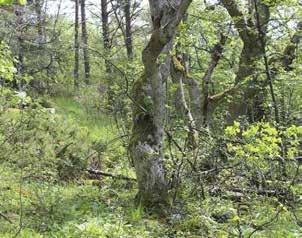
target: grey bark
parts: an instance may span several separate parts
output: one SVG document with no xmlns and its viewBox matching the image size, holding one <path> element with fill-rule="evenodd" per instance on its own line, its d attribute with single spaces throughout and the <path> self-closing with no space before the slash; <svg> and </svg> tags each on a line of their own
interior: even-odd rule
<svg viewBox="0 0 302 238">
<path fill-rule="evenodd" d="M 214 102 L 216 101 L 211 100 L 211 96 L 209 90 L 209 84 L 211 83 L 211 79 L 215 69 L 217 66 L 222 56 L 224 48 L 225 42 L 226 44 L 227 37 L 222 34 L 221 34 L 219 43 L 216 44 L 213 49 L 211 55 L 211 59 L 206 72 L 204 75 L 202 82 L 203 93 L 202 112 L 202 119 L 203 117 L 202 125 L 204 126 L 208 126 L 209 121 L 211 113 L 215 110 L 213 109 L 217 106 Z"/>
<path fill-rule="evenodd" d="M 202 90 L 200 89 L 200 85 L 192 76 L 188 77 L 185 84 L 188 86 L 188 90 L 190 99 L 190 105 L 192 114 L 194 119 L 196 123 L 197 128 L 201 128 L 202 126 L 203 117 L 202 106 Z"/>
<path fill-rule="evenodd" d="M 103 46 L 105 53 L 105 54 L 108 58 L 110 55 L 110 50 L 111 46 L 110 42 L 109 23 L 108 1 L 109 0 L 101 0 L 101 6 L 102 24 L 102 28 L 103 42 Z M 112 68 L 110 64 L 107 60 L 105 60 L 106 72 L 108 75 L 112 73 Z"/>
<path fill-rule="evenodd" d="M 222 56 L 227 37 L 221 34 L 220 41 L 213 47 L 211 54 L 211 59 L 209 63 L 208 67 L 202 79 L 202 88 L 196 80 L 191 77 L 188 68 L 186 60 L 184 60 L 184 66 L 187 73 L 186 74 L 187 76 L 185 81 L 184 81 L 188 88 L 191 104 L 190 102 L 191 110 L 197 128 L 202 128 L 200 127 L 208 126 L 210 119 L 211 115 L 220 101 L 227 95 L 229 95 L 233 90 L 233 89 L 214 95 L 209 92 L 209 85 L 211 82 L 212 76 Z"/>
<path fill-rule="evenodd" d="M 39 40 L 39 43 L 42 43 L 44 39 L 44 25 L 43 27 L 44 21 L 43 16 L 42 9 L 44 2 L 44 0 L 35 0 L 33 1 L 34 5 L 34 9 L 37 16 L 37 24 Z M 28 1 L 28 3 L 33 3 L 30 1 Z"/>
<path fill-rule="evenodd" d="M 285 49 L 281 58 L 281 61 L 283 68 L 287 71 L 293 70 L 292 69 L 291 65 L 296 58 L 297 54 L 297 46 L 302 40 L 302 21 L 300 21 L 299 23 L 298 21 L 297 29 L 296 33 L 295 33 L 290 42 Z"/>
<path fill-rule="evenodd" d="M 188 72 L 185 65 L 184 66 L 185 62 L 184 56 L 177 56 L 179 57 L 174 56 L 171 61 L 171 65 L 170 72 L 172 80 L 175 85 L 176 83 L 178 87 L 176 93 L 176 111 L 181 113 L 188 122 L 188 127 L 189 131 L 188 134 L 187 147 L 191 149 L 195 149 L 197 147 L 198 143 L 198 133 L 195 120 L 189 107 L 185 96 L 184 82 L 188 81 L 187 80 L 187 76 Z"/>
<path fill-rule="evenodd" d="M 125 23 L 125 44 L 126 46 L 128 59 L 131 60 L 133 59 L 133 51 L 132 34 L 132 25 L 131 8 L 131 0 L 124 0 L 124 5 Z"/>
<path fill-rule="evenodd" d="M 178 25 L 189 6 L 192 0 L 169 0 L 149 0 L 153 30 L 149 42 L 143 51 L 142 56 L 144 67 L 144 74 L 141 79 L 136 82 L 133 89 L 134 99 L 141 107 L 133 107 L 133 127 L 129 149 L 136 171 L 139 190 L 138 198 L 140 202 L 147 207 L 160 208 L 169 204 L 168 189 L 168 183 L 165 176 L 163 149 L 164 129 L 165 109 L 164 80 L 167 74 L 167 68 L 165 63 L 160 69 L 157 61 L 161 53 L 173 38 Z"/>
<path fill-rule="evenodd" d="M 253 15 L 247 19 L 241 11 L 235 0 L 222 0 L 222 4 L 226 9 L 233 20 L 237 30 L 243 43 L 243 47 L 240 58 L 239 68 L 236 74 L 235 85 L 241 83 L 249 77 L 253 78 L 249 80 L 248 85 L 239 89 L 237 94 L 230 106 L 227 119 L 228 123 L 231 123 L 239 117 L 249 115 L 251 120 L 260 120 L 263 116 L 263 110 L 262 106 L 264 99 L 264 85 L 257 78 L 257 63 L 263 56 L 263 48 L 261 40 L 257 32 L 257 23 L 255 18 Z M 264 35 L 266 35 L 267 27 L 270 15 L 268 6 L 262 3 L 258 3 L 259 13 L 259 24 Z M 251 111 L 254 109 L 255 107 L 255 111 Z"/>
<path fill-rule="evenodd" d="M 82 35 L 82 46 L 84 61 L 85 84 L 89 84 L 90 72 L 90 63 L 89 59 L 88 42 L 88 34 L 87 30 L 86 11 L 86 4 L 85 0 L 80 0 L 81 2 L 81 17 Z"/>
<path fill-rule="evenodd" d="M 74 85 L 75 87 L 79 87 L 79 51 L 80 47 L 79 36 L 79 0 L 75 0 L 75 17 L 74 32 L 74 47 L 75 53 L 74 51 L 75 56 L 74 61 L 75 59 L 74 66 Z"/>
<path fill-rule="evenodd" d="M 297 55 L 298 44 L 302 41 L 302 21 L 300 21 L 299 23 L 298 21 L 297 29 L 295 33 L 291 39 L 289 43 L 284 50 L 282 56 L 278 58 L 271 59 L 270 64 L 272 68 L 272 76 L 276 78 L 278 74 L 280 69 L 279 66 L 281 66 L 281 69 L 285 70 L 287 72 L 293 70 L 292 66 L 291 66 L 295 59 L 296 59 Z M 281 117 L 283 125 L 287 125 L 288 121 L 288 114 L 287 107 L 285 101 L 285 93 L 284 89 L 285 85 L 283 83 L 283 90 L 281 98 Z"/>
<path fill-rule="evenodd" d="M 262 49 L 264 63 L 265 65 L 265 70 L 267 78 L 267 82 L 269 86 L 273 104 L 275 116 L 275 120 L 278 124 L 279 122 L 279 111 L 278 107 L 274 90 L 273 81 L 270 68 L 269 66 L 267 53 L 266 48 L 266 39 L 265 35 L 266 35 L 265 31 L 262 29 L 261 22 L 261 9 L 258 8 L 258 1 L 256 0 L 254 0 L 254 4 L 256 19 L 256 23 L 259 36 Z"/>
<path fill-rule="evenodd" d="M 14 12 L 16 16 L 17 37 L 17 46 L 18 54 L 17 52 L 18 57 L 18 61 L 16 65 L 17 73 L 20 77 L 24 71 L 24 46 L 24 12 L 24 7 L 22 6 L 15 6 L 14 8 Z M 19 82 L 17 82 L 19 90 L 22 91 L 23 89 L 23 84 L 22 80 L 19 80 Z"/>
</svg>

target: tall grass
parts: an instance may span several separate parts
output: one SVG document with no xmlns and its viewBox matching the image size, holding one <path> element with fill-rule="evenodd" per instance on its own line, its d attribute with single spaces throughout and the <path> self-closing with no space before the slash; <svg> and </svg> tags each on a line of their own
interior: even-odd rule
<svg viewBox="0 0 302 238">
<path fill-rule="evenodd" d="M 72 120 L 76 123 L 81 127 L 85 127 L 89 130 L 90 140 L 95 141 L 105 142 L 114 138 L 117 136 L 118 132 L 113 119 L 111 116 L 92 108 L 86 107 L 78 102 L 72 97 L 68 97 L 58 96 L 60 97 L 55 97 L 51 100 L 55 103 L 56 112 L 66 120 Z"/>
</svg>

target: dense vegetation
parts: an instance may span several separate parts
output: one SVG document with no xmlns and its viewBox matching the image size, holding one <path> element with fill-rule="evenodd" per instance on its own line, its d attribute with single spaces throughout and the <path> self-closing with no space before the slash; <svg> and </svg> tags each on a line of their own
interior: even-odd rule
<svg viewBox="0 0 302 238">
<path fill-rule="evenodd" d="M 124 0 L 81 0 L 65 1 L 37 0 L 17 1 L 0 0 L 0 237 L 38 238 L 43 237 L 92 237 L 245 237 L 302 237 L 302 110 L 302 3 L 298 0 L 223 0 L 219 1 L 177 0 Z M 64 6 L 72 9 L 65 12 Z"/>
</svg>

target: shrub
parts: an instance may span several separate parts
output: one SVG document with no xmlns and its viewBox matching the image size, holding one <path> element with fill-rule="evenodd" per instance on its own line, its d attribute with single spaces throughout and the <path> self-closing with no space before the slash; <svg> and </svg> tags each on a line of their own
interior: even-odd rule
<svg viewBox="0 0 302 238">
<path fill-rule="evenodd" d="M 32 178 L 36 178 L 49 180 L 56 180 L 60 179 L 67 180 L 71 180 L 80 177 L 85 171 L 88 158 L 90 153 L 89 146 L 87 142 L 87 132 L 84 128 L 75 127 L 71 120 L 64 120 L 58 116 L 50 114 L 46 109 L 40 107 L 35 109 L 28 108 L 23 110 L 15 109 L 10 109 L 0 115 L 0 142 L 1 146 L 0 157 L 0 161 L 9 163 L 15 166 L 23 168 L 27 177 Z"/>
</svg>

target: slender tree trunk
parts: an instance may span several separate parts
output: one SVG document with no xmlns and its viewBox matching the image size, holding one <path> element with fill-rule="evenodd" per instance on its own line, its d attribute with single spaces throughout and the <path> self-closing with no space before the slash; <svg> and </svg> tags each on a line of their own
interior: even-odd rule
<svg viewBox="0 0 302 238">
<path fill-rule="evenodd" d="M 202 82 L 203 94 L 202 111 L 203 123 L 202 121 L 203 126 L 207 127 L 209 123 L 209 121 L 211 114 L 216 106 L 211 102 L 210 97 L 209 85 L 210 85 L 213 73 L 219 62 L 222 56 L 222 55 L 227 38 L 227 37 L 222 34 L 221 33 L 221 37 L 219 43 L 216 44 L 212 50 L 211 59 L 206 72 L 204 75 Z"/>
<path fill-rule="evenodd" d="M 192 77 L 188 77 L 186 81 L 185 82 L 186 85 L 188 85 L 188 89 L 190 100 L 190 105 L 192 114 L 194 119 L 196 123 L 197 128 L 201 128 L 203 125 L 203 120 L 202 101 L 202 92 L 200 88 L 200 86 L 197 80 L 196 80 Z"/>
<path fill-rule="evenodd" d="M 171 64 L 171 77 L 174 84 L 177 84 L 178 88 L 176 92 L 176 111 L 180 111 L 184 119 L 185 118 L 188 122 L 188 126 L 189 130 L 188 134 L 187 147 L 190 149 L 196 149 L 198 144 L 198 133 L 195 120 L 188 105 L 185 95 L 184 82 L 188 81 L 187 80 L 187 75 L 188 73 L 186 69 L 184 55 L 180 57 L 175 57 L 177 56 L 172 57 Z"/>
<path fill-rule="evenodd" d="M 18 50 L 18 60 L 16 64 L 17 74 L 17 75 L 21 76 L 23 74 L 24 70 L 24 25 L 24 7 L 22 6 L 15 6 L 15 7 L 14 11 L 17 19 L 16 21 L 17 25 L 17 38 L 18 46 L 17 44 Z M 17 81 L 16 80 L 16 85 L 21 92 L 23 89 L 23 81 L 21 80 Z"/>
<path fill-rule="evenodd" d="M 260 14 L 258 7 L 258 1 L 256 0 L 254 0 L 254 5 L 256 17 L 256 24 L 259 36 L 262 49 L 263 57 L 265 68 L 265 70 L 267 78 L 267 82 L 269 86 L 273 104 L 275 116 L 275 120 L 278 124 L 280 122 L 279 115 L 279 111 L 275 94 L 274 90 L 273 81 L 270 68 L 269 66 L 267 53 L 266 46 L 266 34 L 263 30 L 263 28 L 261 24 Z"/>
<path fill-rule="evenodd" d="M 131 60 L 133 59 L 133 52 L 132 35 L 132 27 L 131 10 L 131 0 L 124 0 L 124 6 L 125 24 L 125 44 L 126 46 L 128 59 Z"/>
<path fill-rule="evenodd" d="M 192 78 L 190 72 L 188 65 L 188 61 L 185 54 L 183 54 L 182 59 L 183 63 L 179 62 L 178 64 L 185 70 L 185 80 L 182 81 L 188 86 L 188 88 L 191 104 L 191 113 L 193 117 L 196 127 L 194 128 L 200 128 L 208 125 L 209 123 L 210 117 L 217 105 L 221 98 L 229 94 L 231 91 L 231 89 L 217 95 L 211 95 L 209 89 L 209 85 L 211 82 L 212 75 L 220 60 L 222 55 L 225 43 L 227 38 L 223 35 L 221 35 L 220 41 L 216 44 L 212 50 L 211 56 L 211 60 L 205 73 L 202 79 L 202 91 L 197 81 Z M 181 95 L 179 98 L 181 99 Z"/>
<path fill-rule="evenodd" d="M 42 10 L 43 4 L 43 0 L 35 0 L 35 9 L 37 16 L 38 24 L 38 28 L 39 42 L 42 43 L 44 39 L 44 34 L 43 21 Z"/>
<path fill-rule="evenodd" d="M 80 47 L 79 36 L 79 0 L 75 0 L 75 18 L 74 31 L 75 29 L 74 36 L 74 41 L 75 59 L 74 66 L 74 85 L 75 87 L 79 87 L 79 51 Z"/>
<path fill-rule="evenodd" d="M 169 205 L 168 198 L 168 183 L 165 176 L 163 149 L 164 130 L 165 108 L 165 97 L 164 80 L 167 75 L 167 65 L 159 67 L 157 61 L 164 48 L 168 45 L 173 38 L 178 25 L 190 4 L 191 0 L 184 0 L 180 1 L 174 0 L 170 1 L 166 0 L 149 0 L 153 29 L 150 41 L 144 50 L 142 56 L 144 67 L 144 75 L 135 84 L 133 90 L 135 105 L 133 111 L 133 126 L 131 139 L 129 145 L 130 154 L 134 163 L 136 171 L 139 190 L 138 199 L 144 206 L 154 208 L 159 212 L 163 204 L 165 206 Z"/>
<path fill-rule="evenodd" d="M 88 49 L 88 37 L 86 19 L 86 7 L 85 0 L 80 0 L 81 2 L 81 17 L 82 35 L 82 45 L 84 61 L 84 66 L 85 80 L 86 84 L 89 84 L 90 72 L 89 52 Z"/>
<path fill-rule="evenodd" d="M 102 23 L 102 27 L 103 43 L 103 47 L 106 55 L 109 59 L 110 54 L 110 50 L 111 46 L 110 42 L 109 23 L 108 3 L 108 0 L 101 0 L 101 7 Z M 106 72 L 107 74 L 111 74 L 112 72 L 112 68 L 106 59 L 105 63 L 106 67 Z"/>
<path fill-rule="evenodd" d="M 106 73 L 106 79 L 108 86 L 107 91 L 108 103 L 112 108 L 114 104 L 114 95 L 115 95 L 114 91 L 111 87 L 112 83 L 112 77 L 113 69 L 111 63 L 110 65 L 111 51 L 110 33 L 109 30 L 109 16 L 108 5 L 110 1 L 108 0 L 101 0 L 101 5 L 102 25 L 103 45 L 105 55 L 106 55 L 105 63 Z"/>
</svg>

